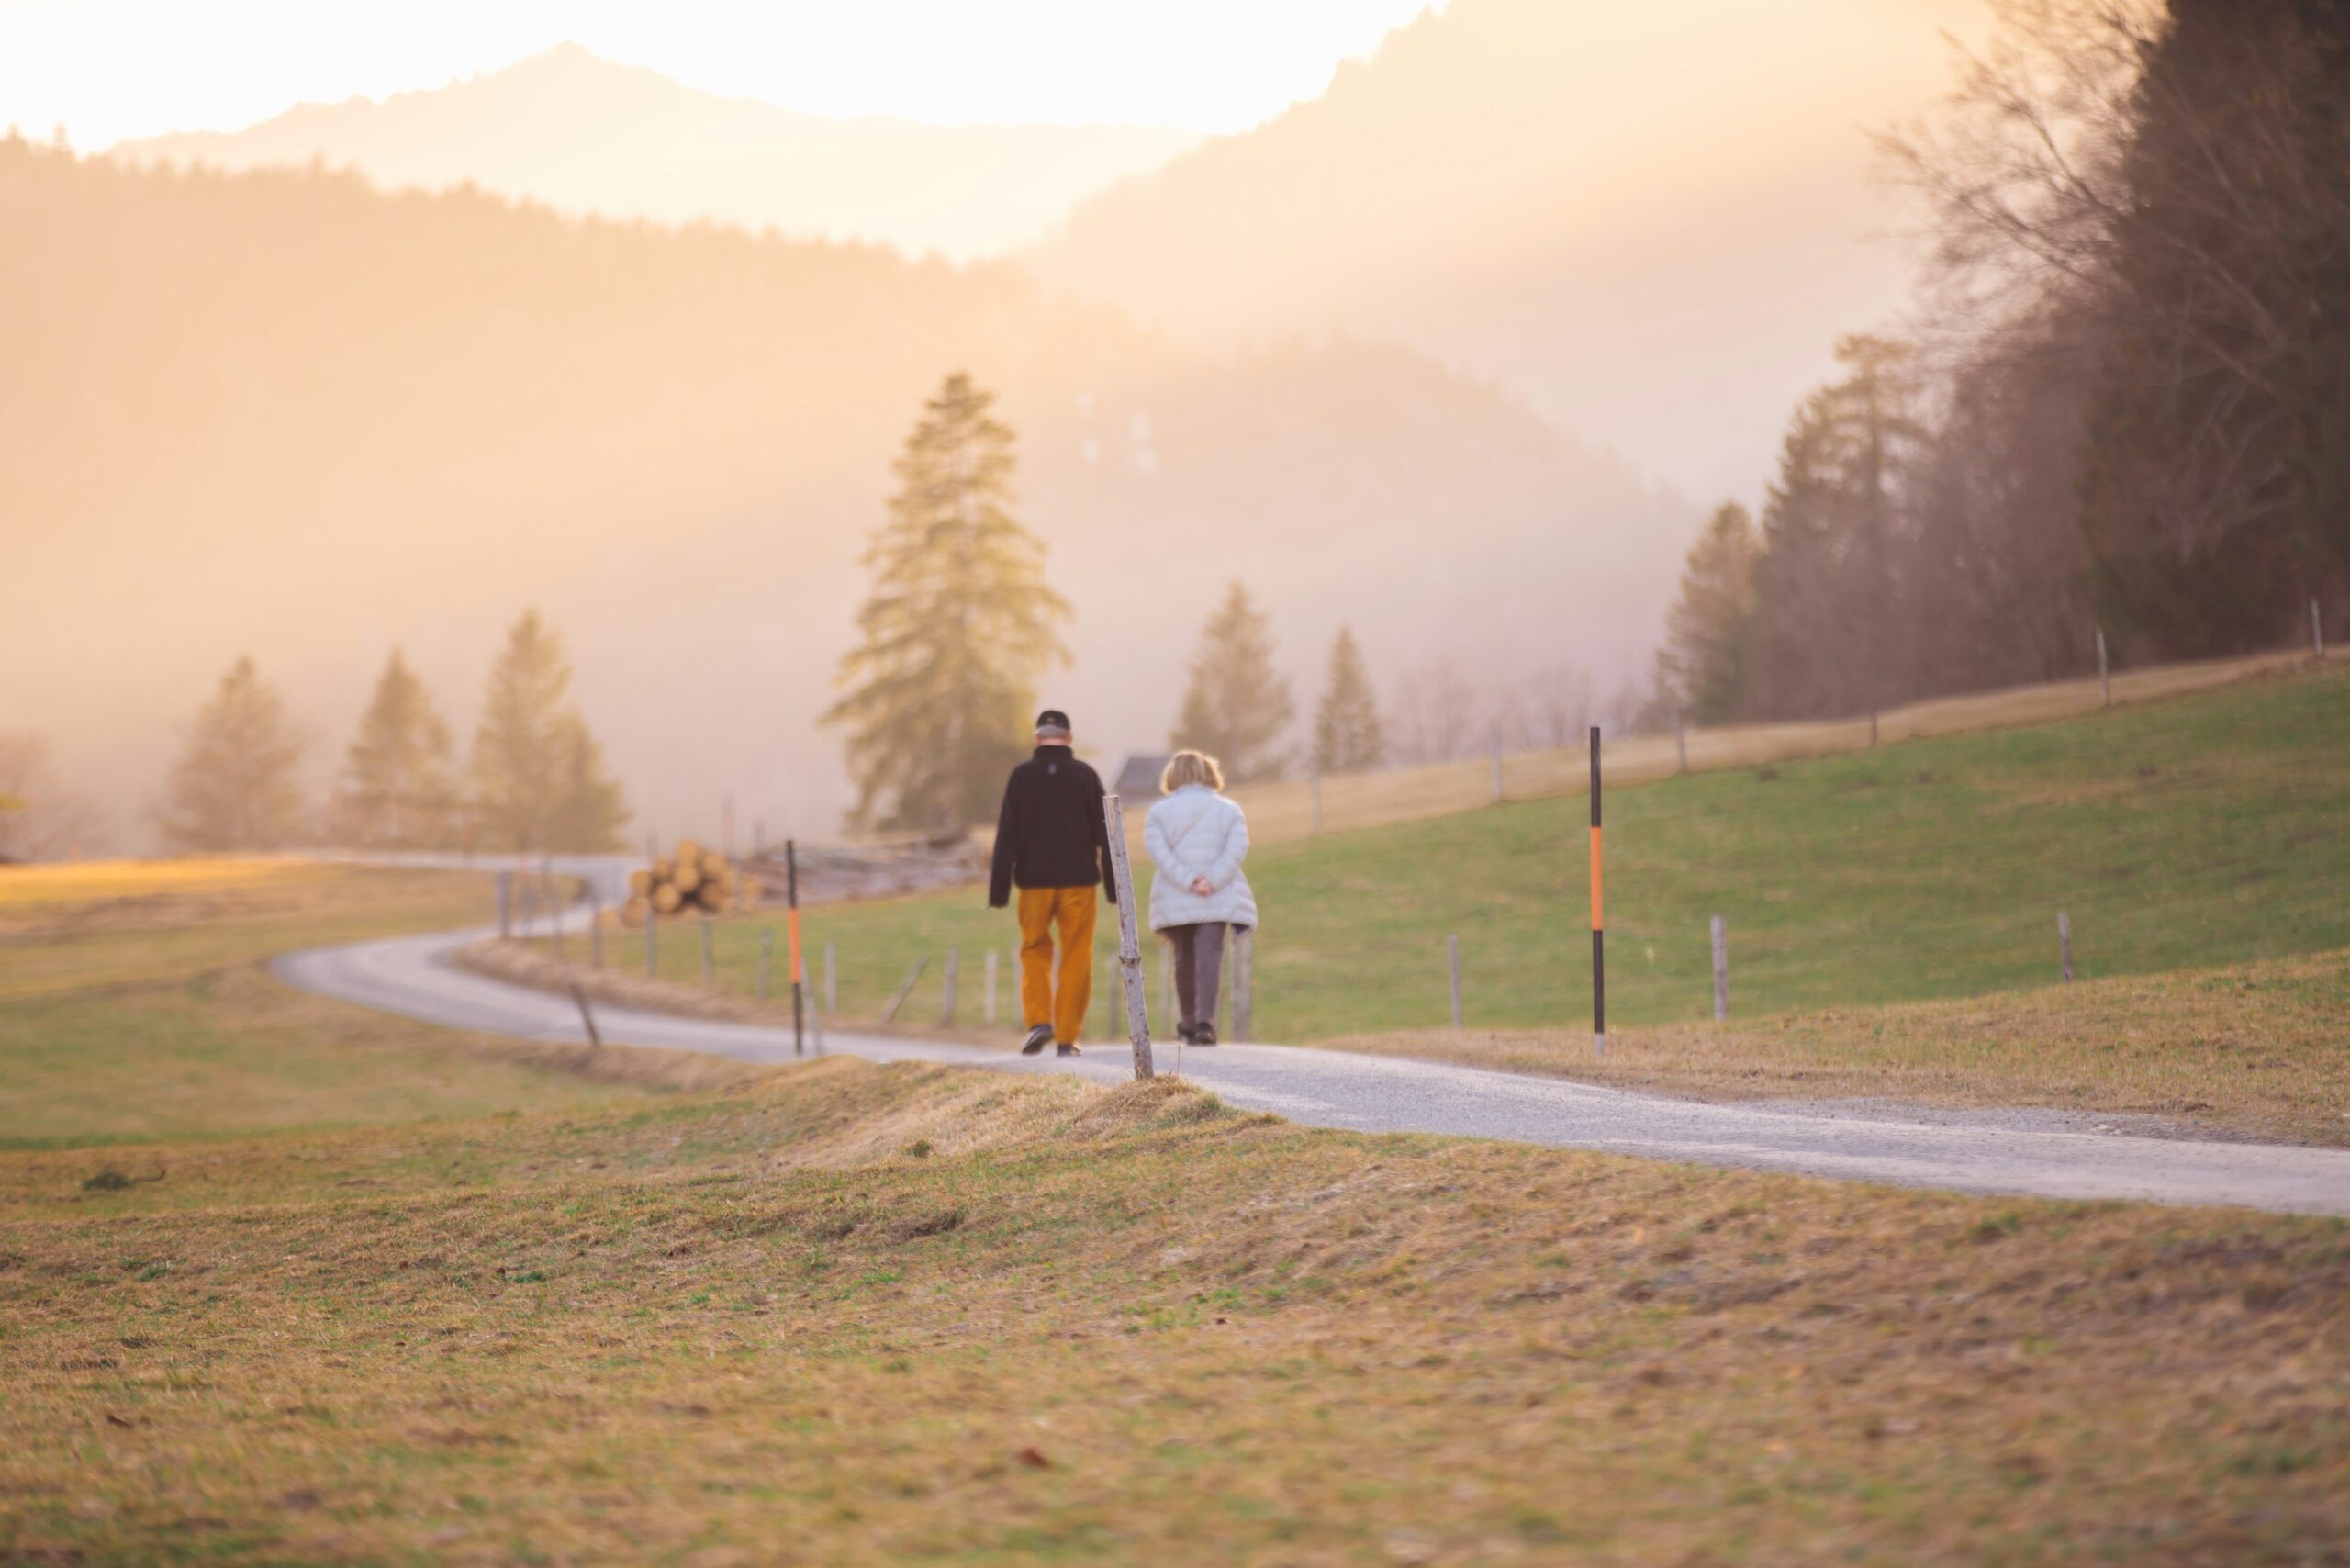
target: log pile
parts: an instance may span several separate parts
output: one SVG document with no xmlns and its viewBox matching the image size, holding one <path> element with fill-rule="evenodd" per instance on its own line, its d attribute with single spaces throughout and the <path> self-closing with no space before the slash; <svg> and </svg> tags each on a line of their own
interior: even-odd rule
<svg viewBox="0 0 2350 1568">
<path fill-rule="evenodd" d="M 762 892 L 759 879 L 739 872 L 723 855 L 688 839 L 680 841 L 672 856 L 630 874 L 630 895 L 619 913 L 622 925 L 641 928 L 649 918 L 714 915 L 755 907 Z"/>
</svg>

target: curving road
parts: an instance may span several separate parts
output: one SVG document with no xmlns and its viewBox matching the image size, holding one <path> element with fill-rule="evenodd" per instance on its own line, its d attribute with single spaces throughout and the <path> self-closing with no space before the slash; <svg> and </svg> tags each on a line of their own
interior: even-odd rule
<svg viewBox="0 0 2350 1568">
<path fill-rule="evenodd" d="M 1699 1103 L 1444 1064 L 1262 1045 L 1230 1045 L 1182 1054 L 1181 1073 L 1237 1105 L 1320 1126 L 1480 1137 L 1662 1159 L 1986 1193 L 2252 1206 L 2274 1211 L 2350 1215 L 2350 1150 L 2132 1136 L 2100 1129 L 2095 1118 L 2049 1112 L 1978 1113 Z M 302 951 L 280 957 L 271 967 L 282 980 L 307 991 L 463 1030 L 584 1044 L 586 1035 L 570 1000 L 459 969 L 453 955 L 485 933 L 464 931 Z M 605 1041 L 765 1061 L 790 1058 L 790 1030 L 598 1005 L 595 1019 Z M 1072 1059 L 893 1036 L 831 1033 L 826 1048 L 878 1060 L 920 1059 L 1025 1072 L 1073 1072 L 1108 1083 L 1128 1079 L 1132 1066 L 1122 1045 Z M 1172 1045 L 1159 1046 L 1160 1070 L 1176 1067 Z"/>
</svg>

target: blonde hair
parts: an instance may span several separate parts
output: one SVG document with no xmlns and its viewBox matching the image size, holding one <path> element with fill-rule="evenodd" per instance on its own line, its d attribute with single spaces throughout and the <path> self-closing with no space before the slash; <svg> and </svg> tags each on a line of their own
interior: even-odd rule
<svg viewBox="0 0 2350 1568">
<path fill-rule="evenodd" d="M 1160 783 L 1162 794 L 1170 794 L 1181 788 L 1195 784 L 1203 784 L 1221 793 L 1225 785 L 1220 766 L 1215 758 L 1195 750 L 1181 750 L 1171 756 L 1162 773 Z"/>
</svg>

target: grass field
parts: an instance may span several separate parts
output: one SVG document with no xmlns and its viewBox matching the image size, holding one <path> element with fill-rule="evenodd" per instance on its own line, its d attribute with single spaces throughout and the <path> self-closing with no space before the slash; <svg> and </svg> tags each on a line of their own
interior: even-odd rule
<svg viewBox="0 0 2350 1568">
<path fill-rule="evenodd" d="M 467 1037 L 303 996 L 273 982 L 259 968 L 266 957 L 287 949 L 477 921 L 487 897 L 482 879 L 448 873 L 378 870 L 280 860 L 204 860 L 0 868 L 0 1148 L 227 1135 L 264 1128 L 597 1104 L 656 1088 L 680 1072 L 677 1058 L 621 1052 L 595 1064 L 595 1078 L 559 1049 Z"/>
<path fill-rule="evenodd" d="M 2337 1559 L 2350 1515 L 2350 1233 L 2338 1222 L 1934 1196 L 1493 1145 L 1322 1133 L 1233 1114 L 1173 1084 L 1125 1091 L 839 1060 L 713 1099 L 157 1149 L 168 1182 L 86 1193 L 86 1155 L 0 1153 L 0 1552 L 8 1561 L 769 1562 L 913 1561 L 2321 1562 Z"/>
<path fill-rule="evenodd" d="M 2343 948 L 2350 939 L 2350 671 L 2277 673 L 2208 693 L 2034 727 L 1921 739 L 1852 755 L 1710 773 L 1615 790 L 1606 800 L 1610 1025 L 1656 1026 L 1710 1015 L 1709 915 L 1729 921 L 1735 1016 L 1749 1019 L 2035 988 L 2057 980 L 2056 915 L 2071 915 L 2077 973 L 2087 979 L 2154 974 Z M 1266 846 L 1248 864 L 1266 922 L 1259 947 L 1258 1036 L 1303 1042 L 1443 1024 L 1449 1014 L 1445 936 L 1461 937 L 1468 1024 L 1478 1028 L 1571 1028 L 1590 1017 L 1586 801 L 1576 795 Z M 1011 923 L 973 890 L 808 911 L 811 975 L 825 943 L 838 946 L 843 1017 L 873 1019 L 920 955 L 932 960 L 901 1020 L 935 1022 L 945 950 L 962 952 L 962 1023 L 978 1022 L 985 953 L 997 951 L 1009 1017 Z M 741 993 L 755 983 L 757 922 L 717 927 L 719 983 Z M 668 979 L 699 979 L 698 944 L 676 930 L 660 952 Z M 1110 987 L 1097 987 L 1095 1035 L 1109 1035 Z M 636 963 L 641 946 L 619 942 L 615 962 Z"/>
</svg>

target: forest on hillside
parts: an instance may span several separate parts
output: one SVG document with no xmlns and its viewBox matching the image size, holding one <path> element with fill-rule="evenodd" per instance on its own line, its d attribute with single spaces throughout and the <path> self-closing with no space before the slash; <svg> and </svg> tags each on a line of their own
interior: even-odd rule
<svg viewBox="0 0 2350 1568">
<path fill-rule="evenodd" d="M 343 726 L 394 644 L 437 689 L 468 690 L 513 604 L 538 603 L 571 633 L 582 700 L 646 821 L 673 827 L 711 812 L 723 790 L 827 826 L 845 803 L 836 752 L 815 734 L 863 582 L 857 560 L 888 496 L 890 455 L 942 374 L 966 368 L 996 390 L 1021 440 L 1017 496 L 1076 611 L 1063 704 L 1086 710 L 1103 745 L 1154 743 L 1174 712 L 1191 633 L 1237 575 L 1274 605 L 1301 672 L 1348 621 L 1385 673 L 1438 656 L 1517 670 L 1644 658 L 1695 516 L 1505 397 L 1405 351 L 1337 336 L 1209 354 L 1047 291 L 1009 264 L 955 268 L 877 249 L 570 218 L 475 192 L 384 194 L 348 174 L 130 170 L 14 138 L 0 142 L 0 477 L 12 554 L 0 596 L 9 722 L 46 739 L 54 766 L 133 820 L 213 675 L 249 652 L 281 682 L 291 711 L 322 736 Z"/>
</svg>

